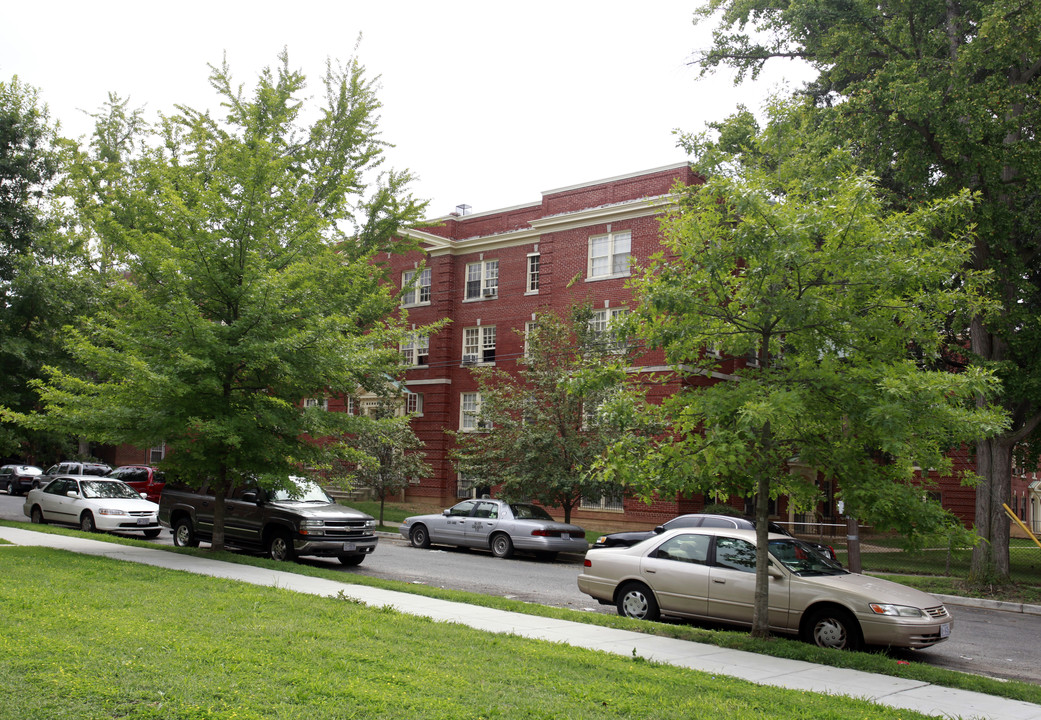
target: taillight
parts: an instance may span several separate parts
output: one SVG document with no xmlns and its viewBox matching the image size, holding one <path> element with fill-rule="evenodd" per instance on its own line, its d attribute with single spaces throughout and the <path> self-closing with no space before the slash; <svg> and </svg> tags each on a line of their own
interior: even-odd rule
<svg viewBox="0 0 1041 720">
<path fill-rule="evenodd" d="M 561 533 L 560 531 L 543 529 L 536 529 L 531 532 L 531 536 L 544 537 L 560 537 Z"/>
<path fill-rule="evenodd" d="M 592 564 L 590 559 L 586 558 L 584 561 L 584 567 L 591 567 Z"/>
</svg>

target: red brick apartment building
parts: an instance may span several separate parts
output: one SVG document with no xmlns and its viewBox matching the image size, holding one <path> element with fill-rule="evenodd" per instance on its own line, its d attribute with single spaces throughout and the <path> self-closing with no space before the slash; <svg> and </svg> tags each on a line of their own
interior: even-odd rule
<svg viewBox="0 0 1041 720">
<path fill-rule="evenodd" d="M 433 337 L 416 337 L 402 350 L 409 365 L 405 379 L 415 433 L 426 445 L 431 474 L 406 490 L 405 500 L 445 508 L 460 498 L 487 491 L 477 479 L 461 478 L 448 458 L 451 440 L 444 430 L 465 430 L 480 399 L 470 367 L 488 363 L 509 371 L 523 354 L 524 330 L 540 310 L 562 311 L 576 304 L 590 304 L 604 325 L 632 302 L 626 286 L 629 258 L 641 262 L 660 249 L 659 220 L 670 204 L 670 189 L 677 183 L 690 185 L 702 182 L 686 162 L 548 191 L 538 201 L 488 212 L 449 215 L 409 234 L 421 248 L 404 255 L 387 255 L 378 259 L 387 264 L 389 277 L 403 287 L 416 281 L 415 289 L 404 299 L 410 321 L 416 328 L 447 317 L 451 322 Z M 631 499 L 613 503 L 593 499 L 574 512 L 574 519 L 601 528 L 653 525 L 681 513 L 699 511 L 706 504 L 702 496 L 661 498 L 651 506 Z M 825 523 L 842 529 L 831 485 L 823 484 L 825 499 L 814 513 L 802 517 L 789 512 L 783 497 L 771 513 L 781 522 Z M 974 510 L 974 490 L 950 478 L 939 478 L 940 501 L 971 526 Z M 161 446 L 146 450 L 122 446 L 98 453 L 112 465 L 159 462 L 165 450 Z M 1022 480 L 1014 500 L 1023 517 L 1041 518 L 1041 482 L 1035 477 Z M 668 369 L 660 352 L 652 351 L 637 359 L 635 372 L 660 373 Z M 363 411 L 368 399 L 360 398 L 360 408 L 346 408 L 343 399 L 329 398 L 328 411 Z M 676 392 L 678 382 L 651 385 L 651 399 Z M 958 469 L 972 467 L 972 459 L 964 452 L 955 456 Z M 806 472 L 810 469 L 793 467 L 792 472 Z"/>
</svg>

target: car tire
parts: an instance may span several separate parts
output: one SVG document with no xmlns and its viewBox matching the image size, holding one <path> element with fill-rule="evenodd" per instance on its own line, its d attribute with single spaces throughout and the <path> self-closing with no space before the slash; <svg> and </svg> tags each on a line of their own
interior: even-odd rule
<svg viewBox="0 0 1041 720">
<path fill-rule="evenodd" d="M 92 513 L 86 510 L 81 516 L 79 526 L 81 531 L 91 533 L 97 532 L 97 529 L 94 517 Z"/>
<path fill-rule="evenodd" d="M 508 534 L 499 532 L 493 535 L 490 540 L 490 547 L 492 552 L 495 557 L 504 559 L 512 556 L 514 551 L 513 543 Z"/>
<path fill-rule="evenodd" d="M 425 549 L 430 547 L 431 544 L 428 530 L 425 525 L 420 524 L 413 527 L 409 534 L 409 538 L 410 542 L 413 547 Z"/>
<path fill-rule="evenodd" d="M 361 564 L 365 558 L 365 554 L 342 554 L 337 556 L 340 563 L 345 566 L 350 567 L 357 566 Z"/>
<path fill-rule="evenodd" d="M 150 539 L 158 537 L 161 533 L 161 529 L 149 529 L 143 531 L 144 537 Z"/>
<path fill-rule="evenodd" d="M 43 515 L 42 510 L 37 504 L 31 508 L 30 519 L 33 524 L 46 524 L 46 520 Z"/>
<path fill-rule="evenodd" d="M 295 553 L 292 540 L 288 533 L 282 531 L 278 531 L 270 535 L 267 544 L 267 552 L 269 557 L 273 560 L 280 562 L 290 562 L 295 560 Z"/>
<path fill-rule="evenodd" d="M 618 592 L 616 598 L 616 607 L 619 615 L 640 620 L 657 621 L 660 617 L 660 609 L 652 591 L 645 584 L 632 582 L 623 586 Z"/>
<path fill-rule="evenodd" d="M 186 518 L 181 518 L 176 521 L 173 528 L 173 544 L 178 547 L 197 547 L 199 543 L 194 531 L 190 520 Z"/>
<path fill-rule="evenodd" d="M 803 636 L 805 640 L 820 647 L 850 650 L 858 650 L 862 645 L 859 625 L 851 614 L 841 608 L 825 607 L 815 611 L 806 618 L 803 628 Z"/>
<path fill-rule="evenodd" d="M 6 486 L 6 491 L 9 496 L 14 496 L 18 493 L 15 491 L 13 482 L 9 481 Z"/>
</svg>

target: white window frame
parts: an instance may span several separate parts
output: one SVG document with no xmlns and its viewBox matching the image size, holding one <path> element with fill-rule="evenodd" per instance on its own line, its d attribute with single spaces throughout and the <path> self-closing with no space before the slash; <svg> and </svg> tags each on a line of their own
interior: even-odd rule
<svg viewBox="0 0 1041 720">
<path fill-rule="evenodd" d="M 157 445 L 150 448 L 149 451 L 149 457 L 148 464 L 152 465 L 162 461 L 165 457 L 166 449 L 165 442 L 162 442 Z"/>
<path fill-rule="evenodd" d="M 316 407 L 322 410 L 328 410 L 328 398 L 322 397 L 323 398 L 312 397 L 304 399 L 304 407 L 309 408 Z"/>
<path fill-rule="evenodd" d="M 479 300 L 496 298 L 498 294 L 499 262 L 496 258 L 495 260 L 484 260 L 466 265 L 466 272 L 464 290 L 464 300 Z"/>
<path fill-rule="evenodd" d="M 423 367 L 428 365 L 429 361 L 429 336 L 418 334 L 411 334 L 406 341 L 402 342 L 400 346 L 400 350 L 405 365 L 416 367 Z"/>
<path fill-rule="evenodd" d="M 588 253 L 587 280 L 599 280 L 630 276 L 630 269 L 632 232 L 627 230 L 596 235 L 589 238 Z"/>
<path fill-rule="evenodd" d="M 460 394 L 460 423 L 459 427 L 461 432 L 481 432 L 491 429 L 491 424 L 481 419 L 481 394 L 478 392 L 464 392 Z"/>
<path fill-rule="evenodd" d="M 418 272 L 419 278 L 414 287 L 405 291 L 402 297 L 402 306 L 412 306 L 429 305 L 431 301 L 431 272 L 430 268 L 407 270 L 402 273 L 402 288 L 407 288 L 412 284 Z"/>
<path fill-rule="evenodd" d="M 497 337 L 496 326 L 478 326 L 463 329 L 463 346 L 462 355 L 465 362 L 468 357 L 474 358 L 473 363 L 494 363 L 496 356 L 496 347 Z"/>
<path fill-rule="evenodd" d="M 531 253 L 527 255 L 526 276 L 526 294 L 538 294 L 540 287 L 541 258 L 540 253 Z"/>
<path fill-rule="evenodd" d="M 405 397 L 405 410 L 407 414 L 419 417 L 423 416 L 423 404 L 424 398 L 423 394 L 409 391 Z"/>
<path fill-rule="evenodd" d="M 537 320 L 525 321 L 524 340 L 524 357 L 527 361 L 529 357 L 529 339 L 532 332 L 534 331 L 538 324 Z"/>
<path fill-rule="evenodd" d="M 628 346 L 624 338 L 619 338 L 612 329 L 618 319 L 626 316 L 630 309 L 626 307 L 595 309 L 589 321 L 591 330 L 597 338 L 604 342 L 609 352 L 616 353 L 624 353 Z"/>
</svg>

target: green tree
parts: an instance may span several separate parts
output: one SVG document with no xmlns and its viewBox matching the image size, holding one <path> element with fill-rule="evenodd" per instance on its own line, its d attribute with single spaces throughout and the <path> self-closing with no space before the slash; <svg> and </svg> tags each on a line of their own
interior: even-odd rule
<svg viewBox="0 0 1041 720">
<path fill-rule="evenodd" d="M 410 484 L 429 472 L 429 467 L 423 459 L 422 451 L 426 445 L 415 435 L 411 427 L 411 416 L 398 414 L 404 402 L 401 396 L 386 396 L 379 399 L 372 417 L 381 421 L 360 429 L 347 442 L 362 454 L 361 458 L 351 466 L 339 465 L 352 488 L 370 489 L 380 502 L 379 525 L 384 525 L 384 507 L 387 498 L 406 489 Z"/>
<path fill-rule="evenodd" d="M 146 447 L 164 440 L 169 450 L 166 469 L 189 484 L 210 483 L 217 493 L 213 548 L 223 547 L 224 491 L 242 478 L 255 478 L 272 490 L 286 484 L 288 476 L 358 454 L 340 439 L 375 420 L 305 406 L 300 400 L 367 390 L 380 393 L 400 364 L 396 346 L 401 332 L 396 298 L 387 290 L 372 254 L 392 249 L 393 235 L 420 217 L 424 206 L 405 192 L 410 175 L 388 171 L 377 176 L 384 145 L 377 128 L 378 103 L 374 85 L 356 60 L 341 68 L 330 63 L 324 79 L 324 104 L 304 112 L 305 76 L 291 69 L 284 52 L 277 67 L 263 70 L 250 97 L 234 86 L 228 66 L 214 67 L 210 82 L 222 99 L 223 118 L 184 107 L 157 126 L 152 147 L 130 165 L 127 179 L 104 186 L 112 202 L 94 209 L 93 224 L 120 263 L 121 274 L 108 284 L 100 312 L 83 331 L 71 332 L 70 350 L 89 372 L 78 375 L 51 367 L 48 381 L 37 384 L 44 413 L 14 416 L 26 425 L 74 430 L 104 442 L 128 442 Z"/>
<path fill-rule="evenodd" d="M 973 556 L 972 577 L 981 582 L 1007 579 L 1009 524 L 1001 505 L 1009 500 L 1013 457 L 1028 468 L 1039 461 L 1041 412 L 1041 274 L 1038 257 L 1041 240 L 1041 143 L 1036 142 L 1041 126 L 1041 34 L 1041 4 L 1028 0 L 929 0 L 869 3 L 840 0 L 710 0 L 698 11 L 701 19 L 716 22 L 713 47 L 698 58 L 704 72 L 726 65 L 754 78 L 768 59 L 801 57 L 819 73 L 801 94 L 818 113 L 819 129 L 849 143 L 860 163 L 871 170 L 894 201 L 907 208 L 969 188 L 978 198 L 971 218 L 978 227 L 974 251 L 965 263 L 970 269 L 994 269 L 991 295 L 1001 308 L 973 318 L 969 332 L 973 360 L 996 371 L 1004 388 L 999 401 L 1013 421 L 1005 432 L 976 442 L 975 455 L 982 482 L 977 489 L 975 524 L 980 539 Z"/>
<path fill-rule="evenodd" d="M 68 366 L 69 358 L 61 345 L 62 328 L 86 310 L 94 279 L 87 271 L 88 257 L 84 247 L 67 232 L 68 218 L 58 199 L 72 155 L 72 144 L 61 138 L 36 90 L 14 78 L 8 82 L 0 82 L 0 379 L 0 404 L 24 412 L 32 411 L 37 399 L 29 383 L 40 375 L 44 364 Z M 69 451 L 68 437 L 63 434 L 31 430 L 7 421 L 0 423 L 0 455 L 16 454 L 31 461 L 42 462 Z"/>
<path fill-rule="evenodd" d="M 916 466 L 951 470 L 943 451 L 1001 428 L 1001 414 L 976 408 L 971 398 L 992 388 L 989 374 L 977 368 L 956 374 L 932 368 L 943 349 L 944 329 L 952 313 L 971 311 L 979 305 L 970 277 L 957 277 L 973 246 L 958 222 L 970 206 L 966 193 L 901 214 L 888 210 L 871 178 L 858 174 L 846 152 L 805 147 L 798 113 L 779 106 L 768 128 L 758 133 L 742 114 L 730 129 L 743 127 L 741 151 L 733 155 L 711 141 L 695 147 L 706 184 L 677 190 L 678 209 L 663 223 L 665 251 L 635 277 L 638 332 L 653 347 L 662 347 L 675 371 L 695 378 L 721 371 L 718 355 L 752 359 L 728 380 L 691 386 L 663 402 L 661 412 L 673 433 L 616 447 L 614 476 L 643 492 L 695 492 L 756 497 L 758 552 L 753 634 L 768 632 L 768 500 L 785 494 L 798 507 L 817 503 L 815 480 L 790 471 L 792 458 L 836 481 L 848 512 L 882 527 L 899 528 L 911 541 L 955 522 L 937 503 L 926 501 L 927 482 L 916 475 Z"/>
<path fill-rule="evenodd" d="M 594 464 L 630 427 L 636 396 L 628 389 L 629 381 L 624 369 L 629 352 L 625 341 L 609 329 L 592 327 L 592 309 L 580 305 L 566 318 L 552 312 L 541 313 L 526 336 L 526 353 L 516 373 L 488 366 L 474 369 L 480 393 L 479 427 L 488 429 L 453 433 L 457 444 L 452 456 L 459 472 L 500 488 L 503 497 L 513 500 L 534 500 L 546 505 L 562 507 L 566 523 L 582 498 L 621 494 L 619 486 L 607 484 L 593 471 Z"/>
</svg>

